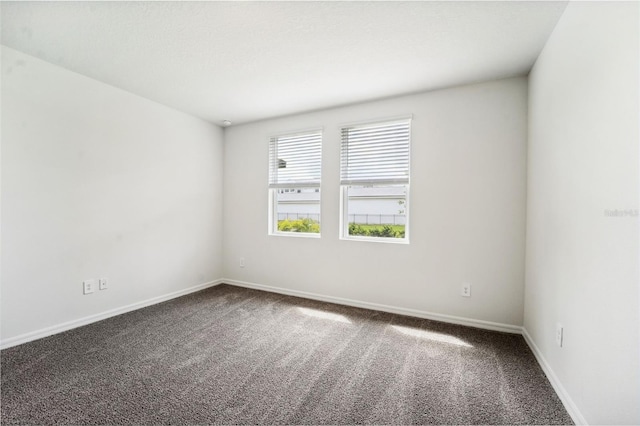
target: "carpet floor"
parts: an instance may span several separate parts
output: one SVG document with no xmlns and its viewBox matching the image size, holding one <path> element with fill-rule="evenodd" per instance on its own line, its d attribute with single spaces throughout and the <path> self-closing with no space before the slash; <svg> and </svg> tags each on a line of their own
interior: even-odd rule
<svg viewBox="0 0 640 426">
<path fill-rule="evenodd" d="M 1 351 L 1 422 L 5 424 L 572 424 L 571 419 L 521 336 L 354 308 L 225 285 L 220 286 Z"/>
</svg>

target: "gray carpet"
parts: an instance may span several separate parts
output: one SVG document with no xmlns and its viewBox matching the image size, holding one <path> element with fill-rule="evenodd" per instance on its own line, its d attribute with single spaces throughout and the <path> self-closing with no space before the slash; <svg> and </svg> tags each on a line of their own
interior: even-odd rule
<svg viewBox="0 0 640 426">
<path fill-rule="evenodd" d="M 222 285 L 193 294 L 13 348 L 1 351 L 1 420 L 3 424 L 276 424 L 571 424 L 571 420 L 521 336 L 488 331 Z"/>
</svg>

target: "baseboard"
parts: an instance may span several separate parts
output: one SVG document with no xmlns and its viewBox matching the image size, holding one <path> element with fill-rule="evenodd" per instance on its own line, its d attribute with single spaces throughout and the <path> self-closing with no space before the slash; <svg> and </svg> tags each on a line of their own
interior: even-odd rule
<svg viewBox="0 0 640 426">
<path fill-rule="evenodd" d="M 537 360 L 562 403 L 576 425 L 586 425 L 588 424 L 578 408 L 554 372 L 529 334 L 527 330 L 523 326 L 522 330 L 522 334 L 524 338 Z"/>
<path fill-rule="evenodd" d="M 326 302 L 356 307 L 427 319 L 467 326 L 496 331 L 518 334 L 522 334 L 522 327 L 513 325 L 473 319 L 447 315 L 412 309 L 398 307 L 343 298 L 271 286 L 224 278 L 222 282 L 227 284 L 270 292 L 316 300 Z"/>
<path fill-rule="evenodd" d="M 0 341 L 0 349 L 4 349 L 22 344 L 89 324 L 122 314 L 166 301 L 208 288 L 214 286 L 221 284 L 224 280 L 220 279 L 194 286 L 163 295 L 155 297 L 128 305 L 81 318 L 13 337 Z"/>
</svg>

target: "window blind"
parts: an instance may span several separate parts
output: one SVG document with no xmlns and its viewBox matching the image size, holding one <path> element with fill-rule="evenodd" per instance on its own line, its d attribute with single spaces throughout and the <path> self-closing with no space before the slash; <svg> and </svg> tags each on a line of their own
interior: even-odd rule
<svg viewBox="0 0 640 426">
<path fill-rule="evenodd" d="M 410 134 L 411 119 L 405 119 L 373 124 L 343 127 L 341 133 L 341 185 L 362 184 L 409 184 Z"/>
<path fill-rule="evenodd" d="M 308 132 L 290 135 L 277 136 L 270 138 L 269 153 L 269 188 L 276 188 L 320 186 L 321 180 L 322 130 L 316 130 Z"/>
</svg>

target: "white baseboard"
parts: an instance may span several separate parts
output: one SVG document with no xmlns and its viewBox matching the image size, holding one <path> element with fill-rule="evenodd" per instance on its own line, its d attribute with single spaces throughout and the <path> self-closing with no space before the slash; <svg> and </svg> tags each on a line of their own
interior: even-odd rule
<svg viewBox="0 0 640 426">
<path fill-rule="evenodd" d="M 522 334 L 548 379 L 567 411 L 576 425 L 586 425 L 588 424 L 578 408 L 566 390 L 562 385 L 560 381 L 525 328 L 523 326 L 522 330 Z"/>
<path fill-rule="evenodd" d="M 522 327 L 514 325 L 492 322 L 423 311 L 355 300 L 283 288 L 225 278 L 221 281 L 227 284 L 270 292 L 299 297 L 343 305 L 386 312 L 415 317 L 468 326 L 478 328 L 517 334 L 522 334 Z"/>
<path fill-rule="evenodd" d="M 155 297 L 128 305 L 63 323 L 13 337 L 0 341 L 0 349 L 4 349 L 32 341 L 79 327 L 125 313 L 163 302 L 221 284 L 223 280 L 219 279 L 217 280 L 194 286 L 160 296 Z"/>
</svg>

